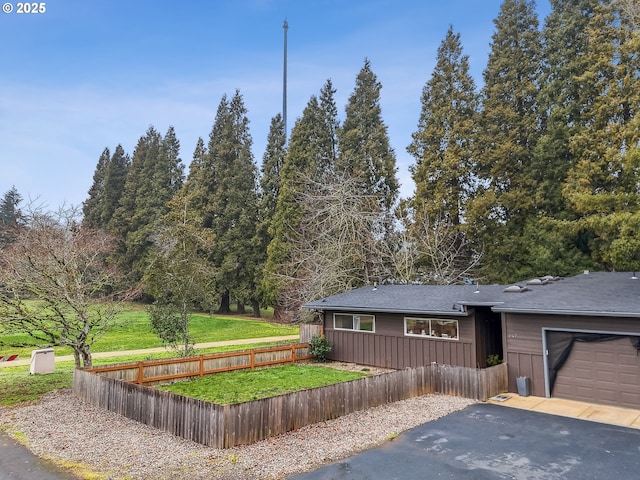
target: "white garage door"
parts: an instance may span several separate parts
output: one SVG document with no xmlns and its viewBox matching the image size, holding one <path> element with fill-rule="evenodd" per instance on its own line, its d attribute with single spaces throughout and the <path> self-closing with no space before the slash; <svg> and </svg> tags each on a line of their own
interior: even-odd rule
<svg viewBox="0 0 640 480">
<path fill-rule="evenodd" d="M 640 409 L 640 352 L 633 347 L 628 337 L 622 337 L 614 340 L 602 342 L 575 342 L 568 359 L 558 373 L 553 392 L 554 397 L 618 406 L 622 407 Z"/>
</svg>

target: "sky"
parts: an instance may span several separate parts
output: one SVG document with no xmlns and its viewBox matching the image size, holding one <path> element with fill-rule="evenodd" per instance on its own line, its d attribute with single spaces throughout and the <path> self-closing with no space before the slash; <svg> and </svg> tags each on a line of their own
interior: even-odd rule
<svg viewBox="0 0 640 480">
<path fill-rule="evenodd" d="M 107 146 L 112 153 L 119 143 L 130 156 L 138 140 L 152 124 L 163 136 L 171 125 L 175 128 L 183 163 L 188 167 L 199 136 L 207 142 L 221 98 L 240 91 L 248 112 L 255 162 L 261 164 L 271 119 L 282 111 L 284 24 L 287 20 L 287 120 L 289 132 L 312 95 L 317 95 L 328 78 L 333 82 L 340 120 L 366 57 L 382 86 L 380 104 L 392 147 L 396 153 L 401 198 L 412 195 L 414 188 L 408 168 L 416 161 L 405 151 L 419 120 L 421 90 L 432 75 L 438 48 L 450 26 L 460 35 L 464 54 L 469 56 L 471 73 L 480 89 L 501 0 L 51 0 L 39 3 L 43 13 L 18 13 L 18 1 L 4 2 L 0 14 L 0 196 L 15 186 L 26 204 L 31 201 L 51 209 L 85 202 L 98 159 Z M 540 24 L 549 12 L 548 0 L 537 0 Z"/>
</svg>

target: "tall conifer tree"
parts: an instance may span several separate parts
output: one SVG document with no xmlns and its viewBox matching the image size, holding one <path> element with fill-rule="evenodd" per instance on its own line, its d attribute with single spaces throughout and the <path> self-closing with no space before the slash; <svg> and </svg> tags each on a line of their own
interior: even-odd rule
<svg viewBox="0 0 640 480">
<path fill-rule="evenodd" d="M 256 246 L 254 242 L 258 219 L 257 170 L 252 153 L 252 139 L 249 129 L 249 121 L 242 97 L 238 90 L 230 101 L 224 95 L 219 105 L 209 141 L 207 153 L 193 178 L 196 184 L 191 186 L 194 196 L 195 204 L 201 206 L 203 213 L 203 227 L 210 229 L 216 244 L 210 259 L 216 271 L 216 284 L 221 300 L 219 312 L 229 312 L 231 299 L 237 300 L 239 309 L 243 310 L 245 302 L 252 302 L 255 309 L 257 299 L 256 295 L 255 274 L 257 258 Z"/>
<path fill-rule="evenodd" d="M 364 64 L 356 78 L 356 85 L 347 103 L 345 120 L 338 134 L 340 154 L 336 163 L 337 171 L 359 179 L 363 193 L 376 195 L 382 208 L 387 212 L 391 211 L 397 199 L 399 185 L 396 175 L 396 160 L 395 153 L 390 145 L 386 126 L 383 121 L 380 103 L 380 92 L 382 87 L 372 70 L 370 61 L 366 58 Z"/>
<path fill-rule="evenodd" d="M 523 273 L 516 268 L 527 261 L 528 251 L 527 221 L 535 217 L 537 210 L 535 199 L 537 184 L 532 172 L 533 152 L 539 136 L 540 122 L 537 101 L 540 72 L 540 36 L 533 0 L 505 0 L 495 21 L 496 30 L 493 35 L 489 60 L 483 75 L 485 84 L 481 92 L 482 108 L 478 138 L 479 153 L 475 171 L 480 187 L 466 215 L 475 240 L 483 251 L 486 280 L 506 282 L 521 278 Z"/>
<path fill-rule="evenodd" d="M 536 198 L 538 206 L 545 214 L 558 218 L 567 218 L 567 210 L 561 190 L 568 171 L 575 162 L 569 148 L 570 139 L 580 127 L 581 115 L 587 100 L 581 93 L 585 85 L 576 79 L 589 69 L 588 58 L 589 39 L 586 27 L 593 15 L 594 8 L 601 0 L 551 0 L 551 13 L 546 19 L 542 32 L 543 48 L 542 77 L 539 97 L 540 109 L 543 120 L 543 130 L 536 149 L 534 174 L 537 174 L 538 191 Z"/>
<path fill-rule="evenodd" d="M 152 245 L 152 235 L 157 233 L 161 220 L 168 210 L 167 204 L 181 186 L 183 179 L 183 171 L 179 154 L 179 144 L 171 126 L 164 140 L 154 127 L 150 127 L 144 136 L 140 138 L 134 152 L 119 205 L 111 219 L 111 228 L 121 239 L 119 254 L 122 266 L 130 273 L 132 282 L 141 279 L 148 261 L 147 255 Z"/>
<path fill-rule="evenodd" d="M 406 150 L 416 158 L 416 164 L 410 168 L 416 187 L 414 196 L 406 203 L 411 209 L 409 230 L 413 245 L 420 245 L 426 231 L 446 231 L 453 239 L 453 247 L 460 255 L 453 261 L 446 261 L 452 267 L 445 273 L 436 268 L 445 252 L 430 251 L 417 255 L 423 281 L 447 282 L 454 281 L 459 272 L 468 272 L 468 266 L 471 262 L 472 252 L 466 251 L 462 221 L 466 204 L 473 194 L 475 187 L 475 182 L 472 176 L 479 101 L 474 82 L 469 72 L 468 56 L 462 54 L 462 47 L 459 34 L 455 34 L 451 26 L 438 49 L 436 65 L 432 75 L 422 91 L 422 108 L 417 131 L 412 135 L 413 140 Z"/>
<path fill-rule="evenodd" d="M 591 67 L 576 79 L 585 86 L 580 130 L 572 138 L 570 149 L 576 160 L 563 191 L 572 207 L 581 217 L 572 223 L 575 230 L 587 230 L 594 234 L 589 245 L 593 259 L 606 268 L 640 270 L 640 195 L 638 189 L 640 181 L 640 7 L 637 3 L 623 0 L 607 0 L 598 6 L 588 26 L 589 46 L 586 63 Z"/>
<path fill-rule="evenodd" d="M 104 196 L 102 204 L 100 220 L 102 228 L 106 228 L 109 224 L 119 204 L 123 192 L 130 161 L 128 155 L 126 155 L 122 146 L 118 145 L 115 150 L 107 167 L 104 186 Z"/>
<path fill-rule="evenodd" d="M 104 226 L 102 222 L 102 212 L 104 203 L 105 189 L 105 182 L 110 161 L 110 151 L 108 147 L 103 150 L 98 160 L 93 177 L 93 182 L 88 193 L 89 197 L 83 203 L 83 221 L 90 227 L 95 228 L 99 228 Z"/>
<path fill-rule="evenodd" d="M 257 257 L 258 261 L 256 272 L 256 284 L 260 291 L 260 298 L 264 304 L 265 296 L 262 292 L 265 266 L 267 259 L 267 248 L 272 239 L 272 223 L 276 210 L 281 184 L 281 173 L 287 150 L 285 126 L 281 115 L 277 114 L 271 121 L 266 147 L 261 168 L 259 199 L 259 223 L 256 232 Z"/>
<path fill-rule="evenodd" d="M 460 225 L 464 207 L 474 188 L 471 176 L 474 158 L 474 141 L 479 103 L 474 82 L 469 72 L 468 56 L 462 54 L 462 47 L 459 34 L 454 34 L 451 26 L 438 50 L 436 66 L 430 80 L 426 84 L 422 93 L 422 109 L 417 130 L 412 136 L 413 140 L 407 149 L 416 160 L 416 164 L 410 168 L 416 187 L 415 195 L 412 201 L 417 217 L 427 216 L 434 221 L 439 218 L 453 225 Z"/>
<path fill-rule="evenodd" d="M 336 134 L 338 125 L 337 111 L 333 97 L 335 91 L 329 79 L 321 89 L 320 102 L 317 96 L 312 96 L 304 109 L 302 117 L 297 120 L 292 130 L 288 149 L 281 171 L 281 180 L 277 203 L 269 233 L 272 237 L 267 250 L 267 260 L 262 284 L 262 288 L 268 303 L 275 307 L 275 316 L 283 318 L 288 314 L 282 310 L 279 300 L 280 293 L 286 289 L 289 282 L 285 279 L 295 277 L 296 273 L 292 269 L 290 254 L 300 232 L 299 228 L 302 217 L 300 198 L 301 193 L 307 191 L 312 183 L 326 181 L 335 170 L 337 148 L 338 142 Z"/>
<path fill-rule="evenodd" d="M 3 196 L 0 202 L 0 249 L 13 242 L 18 233 L 17 229 L 25 225 L 25 219 L 19 205 L 22 201 L 22 197 L 14 185 Z"/>
</svg>

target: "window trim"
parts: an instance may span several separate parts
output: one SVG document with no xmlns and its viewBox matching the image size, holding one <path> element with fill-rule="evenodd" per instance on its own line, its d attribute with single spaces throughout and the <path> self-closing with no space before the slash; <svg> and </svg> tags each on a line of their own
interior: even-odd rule
<svg viewBox="0 0 640 480">
<path fill-rule="evenodd" d="M 374 314 L 362 313 L 337 312 L 333 312 L 333 329 L 335 330 L 356 332 L 369 333 L 375 333 L 376 316 Z M 336 315 L 343 315 L 352 317 L 352 324 L 354 328 L 346 328 L 336 327 Z M 359 328 L 355 328 L 356 324 L 360 327 L 360 321 L 359 317 L 363 317 L 361 316 L 371 317 L 372 321 L 372 330 L 364 330 Z"/>
<path fill-rule="evenodd" d="M 424 338 L 448 341 L 460 341 L 460 324 L 458 319 L 430 317 L 419 317 L 405 316 L 403 322 L 403 330 L 404 336 L 414 338 Z M 444 336 L 431 335 L 434 330 L 430 322 L 434 321 L 455 322 L 456 337 L 451 336 L 443 337 Z M 428 322 L 428 326 L 425 330 L 426 334 L 418 333 L 408 333 L 407 320 L 411 320 L 424 322 Z"/>
</svg>

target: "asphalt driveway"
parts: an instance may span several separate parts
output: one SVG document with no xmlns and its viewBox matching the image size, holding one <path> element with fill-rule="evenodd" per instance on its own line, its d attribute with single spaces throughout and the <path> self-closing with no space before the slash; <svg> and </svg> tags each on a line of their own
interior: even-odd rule
<svg viewBox="0 0 640 480">
<path fill-rule="evenodd" d="M 76 478 L 58 468 L 54 465 L 34 455 L 27 448 L 15 441 L 2 431 L 0 431 L 0 480 L 70 480 Z"/>
<path fill-rule="evenodd" d="M 640 476 L 640 430 L 539 413 L 490 404 L 478 404 L 408 431 L 382 446 L 304 474 L 293 476 L 288 480 L 330 480 L 461 479 L 575 480 L 595 479 L 637 480 Z"/>
</svg>

